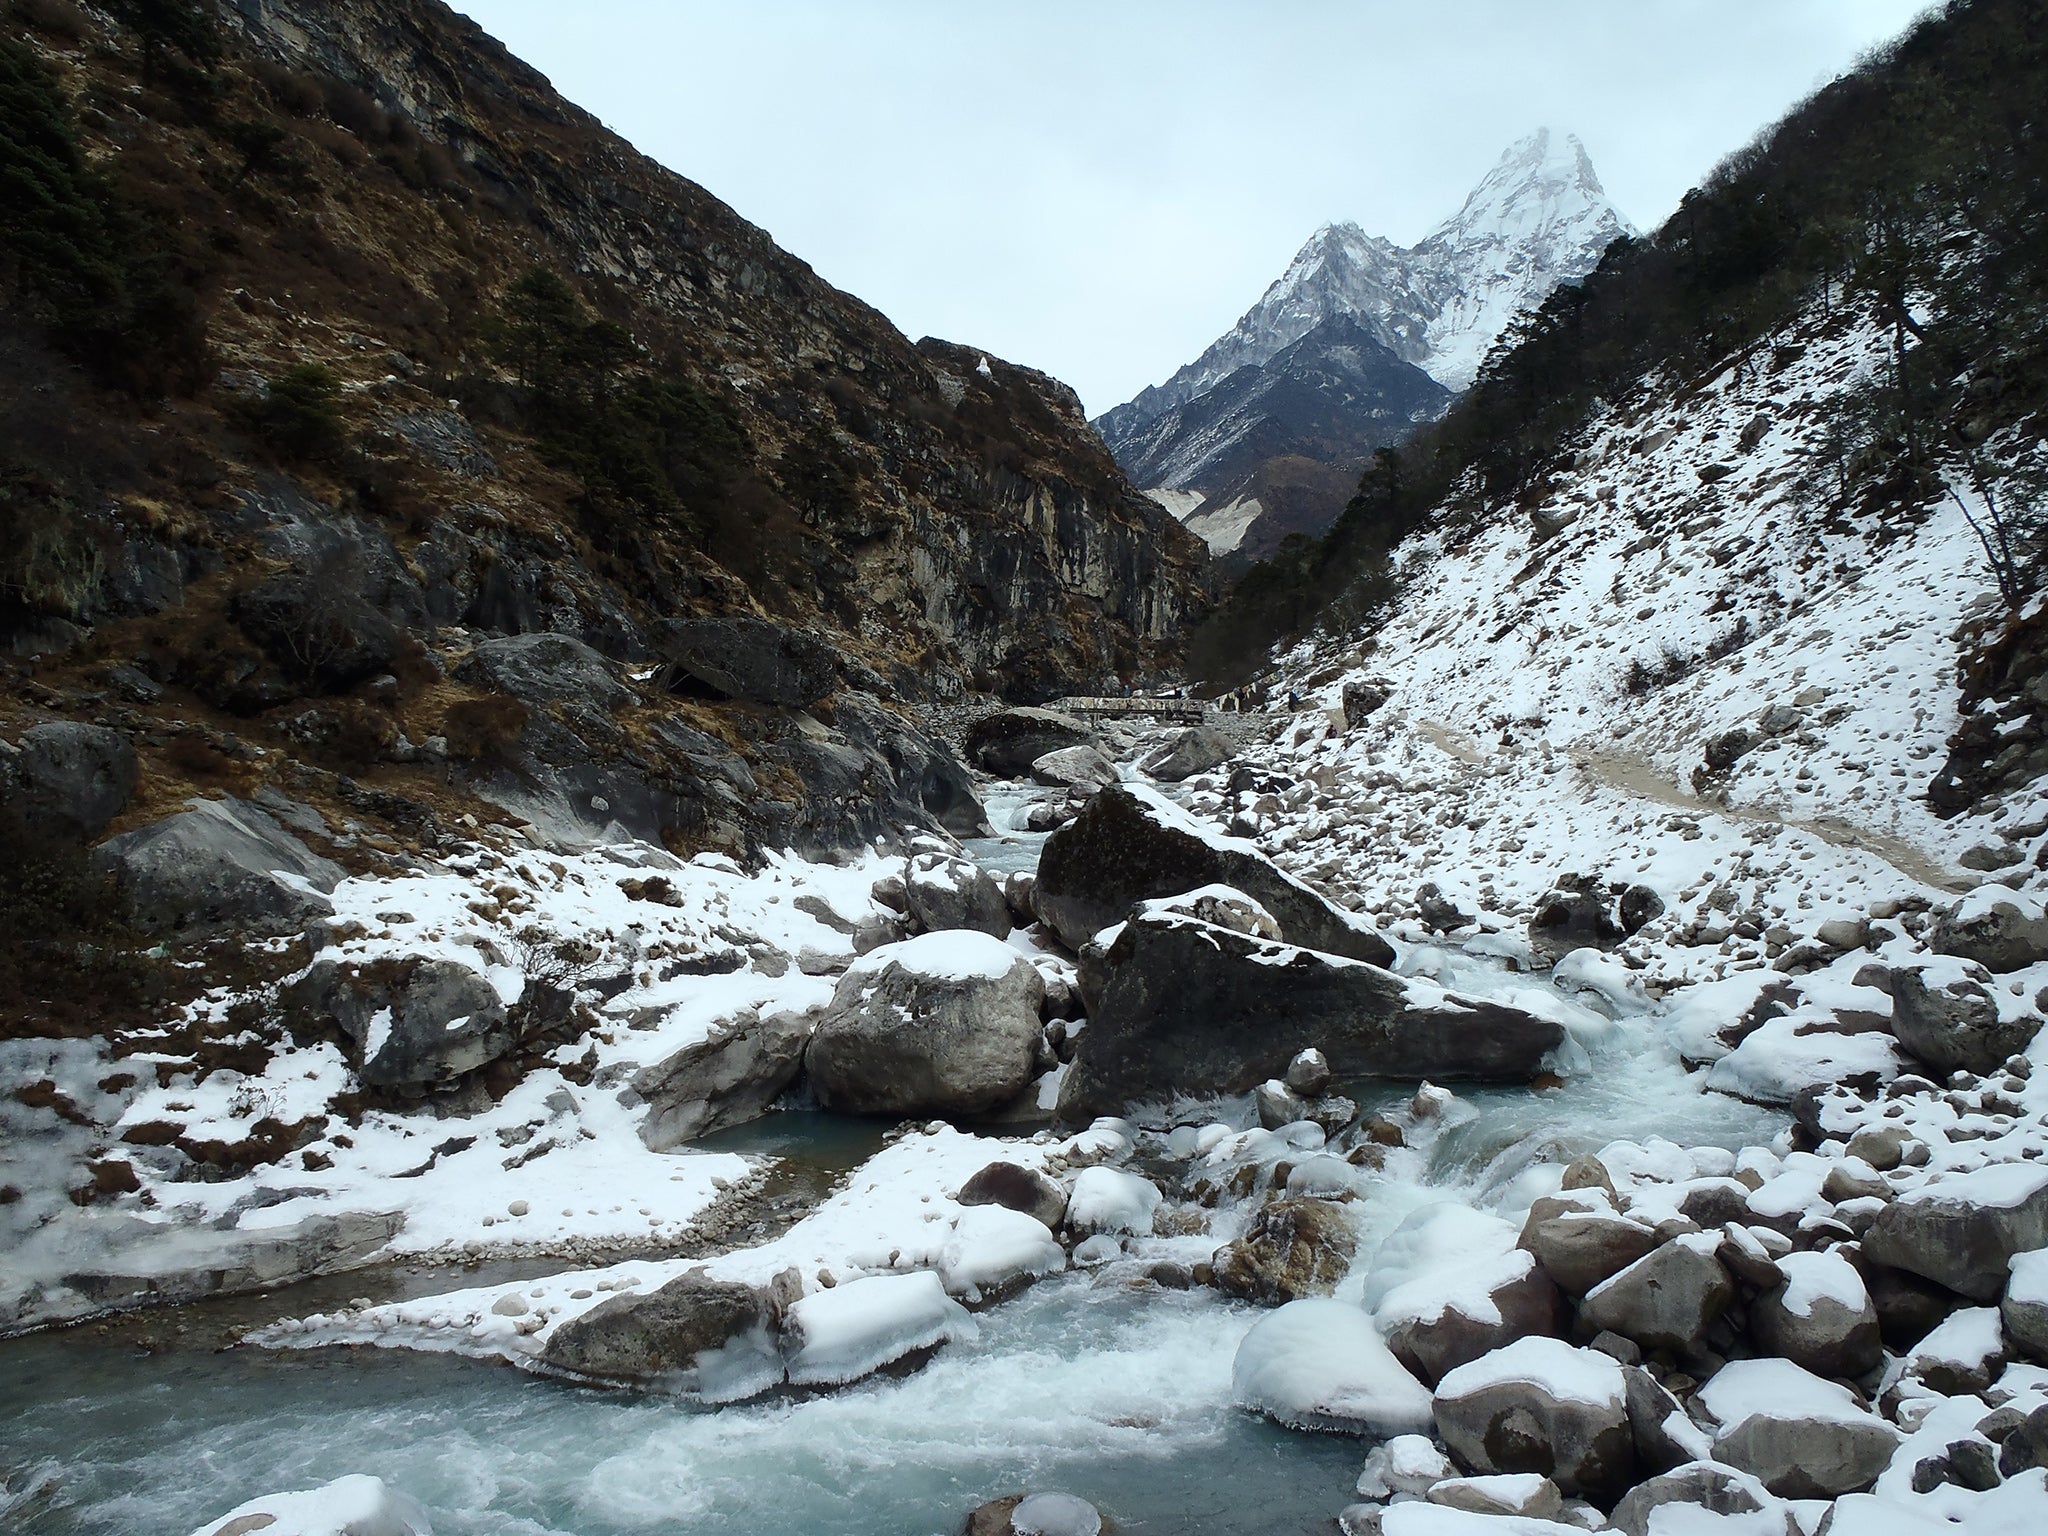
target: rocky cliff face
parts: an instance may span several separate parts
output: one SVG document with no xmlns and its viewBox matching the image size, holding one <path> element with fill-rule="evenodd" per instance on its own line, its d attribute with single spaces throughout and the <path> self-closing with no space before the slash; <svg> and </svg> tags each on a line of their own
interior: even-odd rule
<svg viewBox="0 0 2048 1536">
<path fill-rule="evenodd" d="M 543 842 L 627 833 L 685 851 L 844 847 L 893 826 L 979 824 L 963 770 L 914 723 L 921 706 L 973 690 L 1029 699 L 1105 688 L 1174 669 L 1181 626 L 1208 598 L 1205 550 L 1124 478 L 1063 385 L 959 345 L 910 341 L 700 188 L 638 154 L 469 22 L 433 0 L 230 0 L 219 7 L 214 46 L 184 53 L 93 12 L 41 6 L 10 55 L 72 118 L 52 129 L 98 166 L 168 258 L 202 335 L 194 368 L 165 401 L 108 390 L 69 362 L 41 310 L 7 289 L 0 348 L 0 497 L 9 516 L 45 516 L 58 558 L 7 576 L 1 618 L 20 666 L 9 680 L 8 735 L 48 717 L 90 711 L 141 747 L 140 792 L 115 833 L 200 793 L 267 791 L 428 844 L 468 815 L 515 817 Z"/>
</svg>

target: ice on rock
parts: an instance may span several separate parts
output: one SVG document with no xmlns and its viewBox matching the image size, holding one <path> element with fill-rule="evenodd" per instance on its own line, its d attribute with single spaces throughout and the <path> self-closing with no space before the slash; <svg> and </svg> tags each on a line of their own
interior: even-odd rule
<svg viewBox="0 0 2048 1536">
<path fill-rule="evenodd" d="M 788 1381 L 798 1385 L 839 1385 L 854 1381 L 911 1353 L 947 1342 L 964 1342 L 978 1337 L 978 1326 L 964 1308 L 947 1295 L 939 1273 L 920 1271 L 908 1274 L 868 1276 L 807 1295 L 789 1308 L 787 1324 L 794 1347 L 788 1366 Z"/>
<path fill-rule="evenodd" d="M 1266 1315 L 1252 1327 L 1238 1348 L 1231 1375 L 1235 1401 L 1291 1427 L 1384 1436 L 1427 1432 L 1433 1424 L 1431 1395 L 1393 1356 L 1364 1312 L 1352 1303 L 1326 1298 L 1295 1300 Z"/>
<path fill-rule="evenodd" d="M 1066 1268 L 1066 1254 L 1043 1223 L 1034 1216 L 998 1205 L 964 1207 L 954 1222 L 952 1235 L 939 1251 L 939 1269 L 946 1291 L 976 1301 L 983 1290 L 1000 1287 L 1021 1278 L 1051 1273 Z"/>
<path fill-rule="evenodd" d="M 1457 1281 L 1514 1251 L 1519 1233 L 1513 1223 L 1455 1202 L 1445 1201 L 1427 1205 L 1409 1215 L 1383 1240 L 1368 1269 L 1364 1299 L 1367 1307 L 1379 1315 L 1406 1310 L 1396 1304 L 1397 1296 L 1420 1304 L 1433 1294 L 1442 1292 L 1448 1305 Z"/>
<path fill-rule="evenodd" d="M 1076 1178 L 1068 1202 L 1066 1220 L 1071 1231 L 1087 1234 L 1118 1232 L 1142 1235 L 1151 1233 L 1154 1213 L 1162 1198 L 1156 1186 L 1140 1175 L 1102 1165 L 1084 1169 Z"/>
<path fill-rule="evenodd" d="M 1123 1250 L 1121 1242 L 1115 1237 L 1108 1234 L 1099 1234 L 1087 1238 L 1075 1246 L 1072 1257 L 1075 1264 L 1085 1268 L 1091 1268 L 1114 1261 L 1122 1256 Z"/>
<path fill-rule="evenodd" d="M 1029 1495 L 1012 1508 L 1009 1525 L 1016 1536 L 1098 1536 L 1102 1529 L 1101 1517 L 1093 1505 L 1075 1495 L 1054 1492 Z"/>
<path fill-rule="evenodd" d="M 422 1505 L 375 1475 L 358 1474 L 342 1477 L 315 1489 L 272 1494 L 252 1499 L 199 1528 L 191 1536 L 219 1536 L 262 1531 L 267 1536 L 432 1536 L 432 1528 Z"/>
</svg>

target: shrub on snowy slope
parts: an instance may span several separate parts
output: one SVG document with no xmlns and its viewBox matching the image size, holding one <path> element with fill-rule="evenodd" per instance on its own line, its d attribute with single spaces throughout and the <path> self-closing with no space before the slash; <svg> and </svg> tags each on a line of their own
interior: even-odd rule
<svg viewBox="0 0 2048 1536">
<path fill-rule="evenodd" d="M 1319 543 L 1298 542 L 1249 574 L 1199 635 L 1196 658 L 1211 676 L 1236 680 L 1268 645 L 1315 624 L 1354 625 L 1391 594 L 1385 556 L 1404 536 L 1446 511 L 1531 503 L 1572 463 L 1578 430 L 1597 402 L 1625 397 L 1649 373 L 1683 381 L 1730 361 L 1748 368 L 1786 324 L 1814 307 L 1874 315 L 1890 335 L 1889 357 L 1868 386 L 1838 401 L 1810 495 L 1831 509 L 1924 502 L 1941 495 L 1944 480 L 1971 487 L 1993 568 L 2011 600 L 2036 584 L 2040 414 L 2048 396 L 2048 237 L 2048 140 L 2028 106 L 2048 91 L 2048 46 L 2023 0 L 1954 0 L 1858 71 L 1825 87 L 1751 146 L 1730 157 L 1654 236 L 1616 243 L 1583 283 L 1563 285 L 1495 349 L 1474 385 L 1442 421 L 1375 457 L 1345 514 Z"/>
</svg>

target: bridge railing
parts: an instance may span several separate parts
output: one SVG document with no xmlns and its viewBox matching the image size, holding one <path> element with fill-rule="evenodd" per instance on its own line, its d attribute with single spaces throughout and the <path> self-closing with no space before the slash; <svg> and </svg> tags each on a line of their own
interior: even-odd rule
<svg viewBox="0 0 2048 1536">
<path fill-rule="evenodd" d="M 1206 708 L 1200 700 L 1141 696 L 1125 697 L 1099 696 L 1078 696 L 1060 699 L 1052 707 L 1062 712 L 1080 715 L 1137 716 L 1198 722 L 1205 716 Z"/>
</svg>

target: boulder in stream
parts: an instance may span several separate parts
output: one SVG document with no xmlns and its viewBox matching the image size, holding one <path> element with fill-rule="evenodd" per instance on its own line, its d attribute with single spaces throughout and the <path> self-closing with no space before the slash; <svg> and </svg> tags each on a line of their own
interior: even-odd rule
<svg viewBox="0 0 2048 1536">
<path fill-rule="evenodd" d="M 1251 897 L 1279 926 L 1288 943 L 1378 965 L 1392 964 L 1392 947 L 1378 933 L 1272 863 L 1250 841 L 1228 837 L 1203 826 L 1150 788 L 1122 783 L 1102 789 L 1072 823 L 1051 835 L 1042 851 L 1035 893 L 1040 917 L 1075 951 L 1101 930 L 1123 919 L 1136 903 L 1175 896 L 1207 886 L 1224 886 Z"/>
<path fill-rule="evenodd" d="M 842 1113 L 905 1115 L 978 1115 L 1016 1097 L 1031 1079 L 1041 1041 L 1040 1014 L 1044 982 L 1029 961 L 998 939 L 970 929 L 929 934 L 875 950 L 857 960 L 842 977 L 806 1051 L 806 1069 L 822 1106 Z"/>
<path fill-rule="evenodd" d="M 546 1368 L 580 1379 L 611 1385 L 650 1386 L 716 1401 L 732 1401 L 757 1394 L 783 1378 L 774 1309 L 767 1295 L 751 1286 L 712 1279 L 702 1271 L 691 1271 L 651 1292 L 620 1294 L 556 1326 L 548 1336 L 538 1357 Z"/>
<path fill-rule="evenodd" d="M 1047 755 L 1066 748 L 1093 745 L 1095 738 L 1090 728 L 1077 718 L 1051 710 L 1032 707 L 1016 707 L 988 715 L 968 728 L 963 739 L 964 754 L 972 765 L 995 777 L 1013 779 L 1029 778 L 1034 762 Z"/>
<path fill-rule="evenodd" d="M 1527 1082 L 1564 1038 L 1563 1026 L 1511 1007 L 1453 993 L 1360 962 L 1276 943 L 1148 904 L 1129 920 L 1100 959 L 1101 982 L 1058 1102 L 1061 1119 L 1079 1123 L 1134 1102 L 1186 1095 L 1242 1093 L 1284 1073 L 1301 1050 L 1320 1048 L 1336 1078 L 1382 1076 L 1450 1081 Z"/>
</svg>

